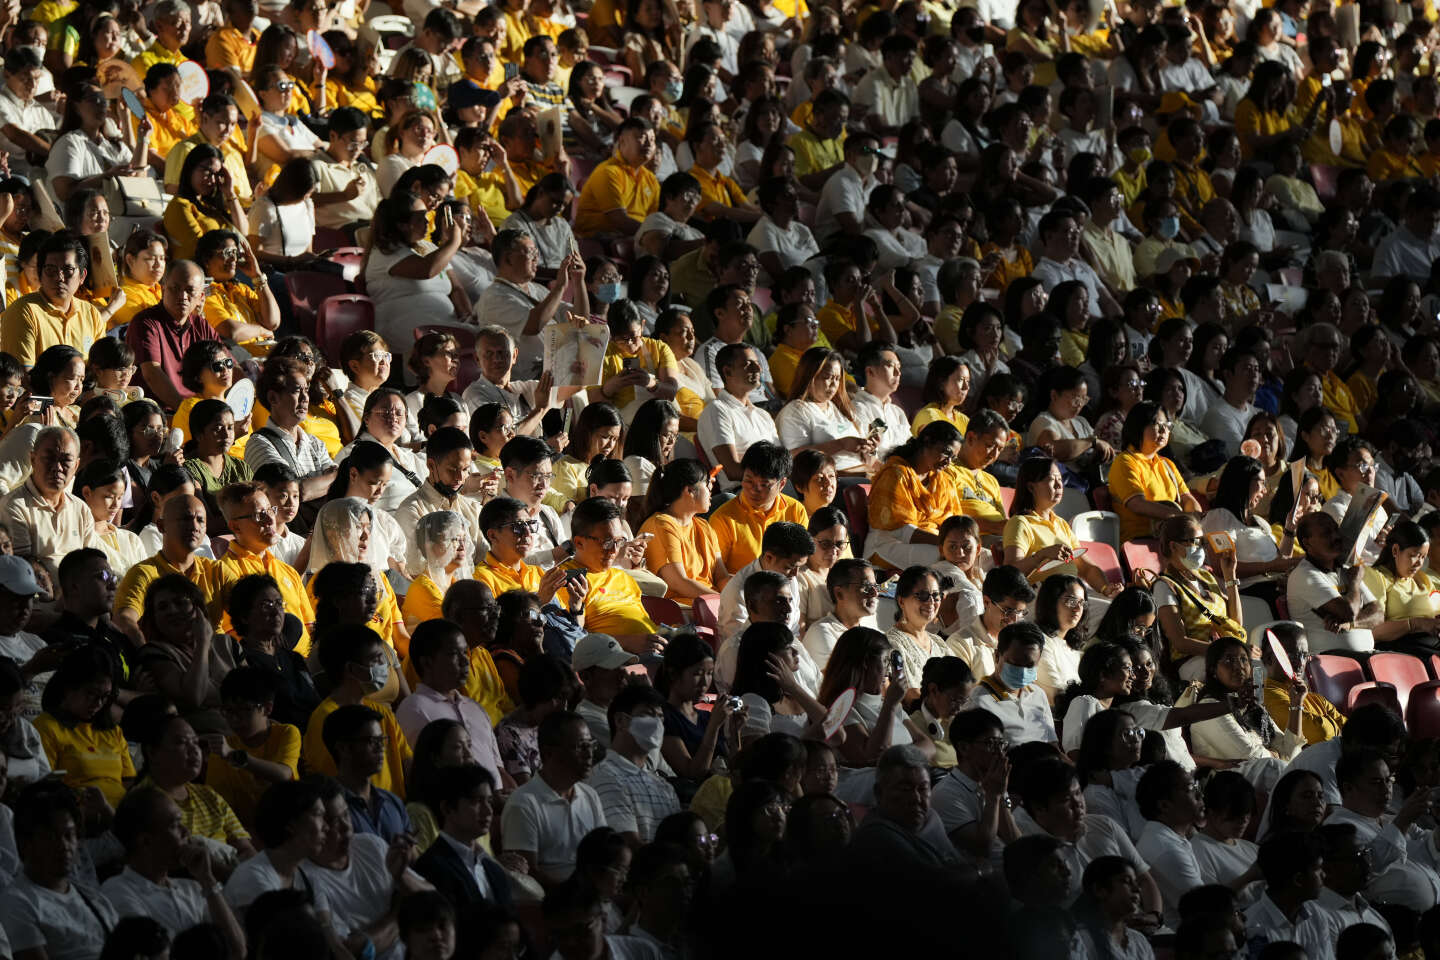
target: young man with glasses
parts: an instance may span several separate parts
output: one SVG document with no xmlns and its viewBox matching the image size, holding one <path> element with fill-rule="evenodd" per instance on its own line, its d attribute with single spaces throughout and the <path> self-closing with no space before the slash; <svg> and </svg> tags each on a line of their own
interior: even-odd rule
<svg viewBox="0 0 1440 960">
<path fill-rule="evenodd" d="M 1000 868 L 1005 844 L 1019 838 L 1020 832 L 1014 819 L 1008 789 L 1010 766 L 1006 756 L 1007 742 L 1003 735 L 1003 724 L 996 716 L 984 710 L 963 710 L 951 721 L 948 736 L 955 753 L 956 763 L 935 787 L 931 802 L 956 849 L 978 867 Z"/>
<path fill-rule="evenodd" d="M 543 606 L 554 600 L 568 609 L 579 625 L 584 626 L 584 603 L 589 582 L 580 577 L 571 578 L 568 571 L 558 564 L 546 570 L 525 561 L 533 551 L 540 528 L 540 521 L 525 517 L 525 505 L 514 498 L 501 496 L 490 501 L 480 512 L 479 525 L 489 548 L 480 564 L 475 567 L 474 578 L 488 586 L 495 597 L 512 590 L 522 590 L 536 594 Z"/>
<path fill-rule="evenodd" d="M 858 626 L 877 628 L 875 616 L 878 608 L 879 591 L 873 566 L 863 559 L 841 558 L 832 566 L 826 580 L 826 589 L 833 603 L 834 611 L 810 624 L 803 637 L 803 646 L 818 668 L 823 671 L 839 638 L 845 631 Z"/>
<path fill-rule="evenodd" d="M 230 729 L 229 735 L 206 737 L 212 757 L 207 764 L 205 782 L 229 803 L 242 824 L 248 829 L 255 828 L 255 812 L 261 796 L 271 784 L 297 779 L 302 735 L 297 727 L 271 719 L 278 688 L 275 676 L 261 666 L 240 666 L 229 672 L 220 684 L 221 711 Z"/>
<path fill-rule="evenodd" d="M 317 156 L 314 165 L 316 177 L 316 191 L 313 197 L 317 225 L 331 229 L 344 230 L 371 220 L 381 198 L 374 170 L 366 163 L 357 161 L 364 152 L 368 143 L 368 118 L 356 107 L 341 107 L 332 111 L 329 118 L 328 144 Z M 202 103 L 202 131 L 204 123 Z"/>
<path fill-rule="evenodd" d="M 0 318 L 0 349 L 16 357 L 27 370 L 33 366 L 37 357 L 50 347 L 67 343 L 84 353 L 106 332 L 106 323 L 98 308 L 87 300 L 75 296 L 86 278 L 89 259 L 83 241 L 77 236 L 63 232 L 44 241 L 36 255 L 41 289 L 12 302 Z M 175 356 L 175 370 L 178 374 L 179 355 Z"/>
<path fill-rule="evenodd" d="M 68 552 L 58 567 L 56 583 L 60 591 L 60 617 L 43 635 L 45 648 L 51 652 L 52 664 L 31 664 L 23 657 L 0 651 L 16 660 L 29 680 L 37 685 L 34 691 L 34 709 L 38 714 L 40 692 L 47 677 L 36 673 L 42 665 L 49 669 L 59 664 L 63 651 L 75 645 L 96 645 L 107 651 L 117 667 L 114 676 L 120 678 L 127 676 L 130 663 L 138 653 L 138 646 L 110 622 L 120 579 L 113 571 L 104 552 L 97 548 L 82 548 Z M 132 698 L 130 693 L 121 690 L 117 700 L 123 706 Z M 30 583 L 17 573 L 16 582 L 23 585 L 22 590 L 30 590 Z M 9 636 L 28 637 L 23 631 L 12 631 Z M 0 633 L 6 633 L 4 624 L 0 624 Z"/>
<path fill-rule="evenodd" d="M 1205 883 L 1191 843 L 1191 838 L 1205 818 L 1205 808 L 1200 785 L 1195 782 L 1190 772 L 1173 760 L 1161 760 L 1151 765 L 1141 777 L 1136 788 L 1136 801 L 1146 822 L 1135 844 L 1137 851 L 1150 866 L 1152 875 L 1161 893 L 1165 923 L 1173 929 L 1179 922 L 1179 902 L 1181 895 Z M 1232 881 L 1233 886 L 1243 888 L 1254 877 L 1248 872 Z"/>
<path fill-rule="evenodd" d="M 1365 899 L 1363 892 L 1375 878 L 1374 857 L 1371 846 L 1361 844 L 1357 827 L 1349 823 L 1325 823 L 1315 830 L 1315 836 L 1320 840 L 1325 874 L 1324 886 L 1317 900 L 1317 905 L 1330 911 L 1340 919 L 1343 928 L 1367 922 L 1390 932 L 1390 923 Z"/>
<path fill-rule="evenodd" d="M 332 629 L 319 646 L 318 661 L 325 678 L 333 685 L 329 696 L 311 713 L 302 741 L 302 756 L 309 772 L 336 776 L 338 759 L 332 752 L 326 721 L 335 712 L 346 707 L 359 706 L 372 711 L 382 740 L 380 766 L 367 776 L 373 785 L 397 795 L 405 795 L 405 771 L 414 756 L 409 742 L 390 708 L 371 699 L 389 682 L 389 659 L 385 650 L 386 641 L 367 626 L 347 625 Z"/>
<path fill-rule="evenodd" d="M 335 778 L 341 785 L 355 833 L 376 835 L 388 842 L 411 831 L 411 824 L 403 803 L 398 796 L 373 784 L 370 779 L 383 771 L 387 744 L 379 713 L 363 705 L 354 704 L 338 707 L 323 720 L 322 738 L 336 765 Z"/>
<path fill-rule="evenodd" d="M 740 461 L 740 493 L 713 513 L 709 521 L 720 543 L 722 559 L 727 570 L 736 571 L 736 579 L 743 579 L 744 568 L 761 555 L 763 534 L 777 523 L 791 523 L 806 528 L 809 517 L 804 505 L 780 492 L 789 477 L 791 462 L 790 453 L 777 442 L 764 441 L 751 444 Z M 805 553 L 806 558 L 813 550 L 813 544 Z"/>
<path fill-rule="evenodd" d="M 946 638 L 950 649 L 964 661 L 976 677 L 986 677 L 995 673 L 999 633 L 1008 625 L 1022 621 L 1036 596 L 1034 588 L 1017 568 L 1007 565 L 991 568 L 982 584 L 983 609 L 981 615 Z"/>
<path fill-rule="evenodd" d="M 627 542 L 619 508 L 611 499 L 596 496 L 582 501 L 572 514 L 571 525 L 574 557 L 559 565 L 562 570 L 581 574 L 588 585 L 581 589 L 577 577 L 570 580 L 577 592 L 583 591 L 584 626 L 589 632 L 610 635 L 627 651 L 641 657 L 662 652 L 666 641 L 656 633 L 658 627 L 644 610 L 638 584 L 628 572 L 617 566 L 618 559 Z"/>
<path fill-rule="evenodd" d="M 311 647 L 307 626 L 315 620 L 314 609 L 300 576 L 295 568 L 274 556 L 272 549 L 280 540 L 276 511 L 260 484 L 250 481 L 228 484 L 217 493 L 217 503 L 234 538 L 220 561 L 221 576 L 229 583 L 251 574 L 267 574 L 274 580 L 283 600 L 286 612 L 296 617 L 301 626 L 301 636 L 295 648 L 303 653 Z M 228 612 L 222 620 L 222 630 L 231 630 Z"/>
<path fill-rule="evenodd" d="M 526 562 L 547 566 L 563 561 L 573 555 L 573 546 L 558 515 L 553 508 L 543 502 L 553 479 L 553 460 L 555 453 L 543 440 L 526 436 L 517 436 L 502 447 L 499 457 L 505 478 L 500 495 L 514 498 L 524 506 L 520 519 L 539 522 L 533 529 L 534 541 L 525 557 Z"/>
</svg>

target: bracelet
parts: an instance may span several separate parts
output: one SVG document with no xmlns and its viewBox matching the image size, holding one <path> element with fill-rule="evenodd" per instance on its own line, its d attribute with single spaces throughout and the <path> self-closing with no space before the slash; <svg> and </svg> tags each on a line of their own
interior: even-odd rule
<svg viewBox="0 0 1440 960">
<path fill-rule="evenodd" d="M 1281 528 L 1284 535 L 1292 538 L 1297 535 L 1297 530 L 1288 528 Z"/>
</svg>

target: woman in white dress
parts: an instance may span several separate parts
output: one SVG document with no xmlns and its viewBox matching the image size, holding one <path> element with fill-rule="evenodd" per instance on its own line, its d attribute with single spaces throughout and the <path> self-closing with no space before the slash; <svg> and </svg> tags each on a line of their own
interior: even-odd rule
<svg viewBox="0 0 1440 960">
<path fill-rule="evenodd" d="M 802 449 L 817 449 L 834 457 L 837 473 L 841 476 L 864 476 L 868 457 L 875 444 L 864 437 L 854 419 L 848 396 L 843 388 L 844 368 L 843 358 L 837 351 L 814 346 L 802 356 L 793 379 L 788 402 L 776 417 L 777 431 L 783 445 L 793 453 Z"/>
<path fill-rule="evenodd" d="M 313 198 L 317 183 L 312 162 L 307 159 L 297 159 L 286 163 L 269 189 L 256 199 L 250 209 L 248 237 L 256 256 L 263 265 L 280 270 L 298 269 L 314 262 L 316 258 L 311 249 L 317 226 Z"/>
<path fill-rule="evenodd" d="M 741 636 L 736 659 L 736 670 L 730 693 L 741 698 L 747 708 L 741 734 L 742 744 L 772 732 L 779 732 L 801 737 L 807 728 L 823 719 L 826 711 L 797 678 L 800 656 L 806 656 L 789 629 L 781 623 L 752 623 Z"/>
<path fill-rule="evenodd" d="M 375 329 L 391 346 L 397 360 L 402 358 L 406 345 L 414 342 L 413 332 L 417 326 L 449 322 L 470 324 L 470 303 L 459 285 L 454 283 L 451 263 L 464 237 L 457 224 L 446 221 L 443 215 L 437 217 L 438 246 L 426 240 L 428 210 L 422 200 L 406 194 L 380 202 L 372 227 L 371 246 L 365 258 L 365 288 L 375 307 Z"/>
<path fill-rule="evenodd" d="M 107 122 L 107 101 L 100 88 L 87 84 L 79 86 L 67 101 L 60 133 L 47 155 L 45 170 L 57 199 L 63 204 L 74 190 L 83 188 L 104 189 L 114 177 L 128 175 L 146 165 L 139 141 L 133 149 L 124 143 L 115 124 Z M 142 132 L 148 132 L 148 121 L 143 121 Z"/>
</svg>

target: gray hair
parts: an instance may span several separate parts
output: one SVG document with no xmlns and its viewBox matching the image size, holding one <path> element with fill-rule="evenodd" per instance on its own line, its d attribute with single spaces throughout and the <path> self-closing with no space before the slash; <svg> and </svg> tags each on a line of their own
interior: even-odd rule
<svg viewBox="0 0 1440 960">
<path fill-rule="evenodd" d="M 1301 342 L 1303 350 L 1309 350 L 1317 337 L 1323 334 L 1331 334 L 1337 337 L 1342 337 L 1339 329 L 1333 324 L 1326 322 L 1312 324 L 1296 335 Z"/>
<path fill-rule="evenodd" d="M 904 744 L 890 747 L 883 752 L 876 764 L 876 782 L 883 780 L 891 773 L 907 769 L 920 769 L 928 772 L 928 762 L 923 752 L 913 744 Z"/>
<path fill-rule="evenodd" d="M 423 557 L 427 546 L 440 542 L 457 533 L 463 535 L 465 531 L 462 517 L 456 511 L 442 510 L 427 514 L 419 518 L 415 531 L 415 538 Z"/>
<path fill-rule="evenodd" d="M 157 22 L 163 19 L 175 19 L 181 14 L 190 14 L 190 5 L 182 0 L 159 0 L 153 10 L 153 20 Z"/>
<path fill-rule="evenodd" d="M 498 340 L 503 339 L 510 347 L 512 354 L 515 348 L 514 339 L 507 329 L 497 324 L 490 324 L 480 328 L 476 333 L 476 340 Z"/>
<path fill-rule="evenodd" d="M 1317 275 L 1336 270 L 1344 270 L 1347 274 L 1351 271 L 1349 261 L 1345 254 L 1340 251 L 1326 249 L 1316 255 L 1315 270 Z"/>
<path fill-rule="evenodd" d="M 44 427 L 36 434 L 31 448 L 32 452 L 52 437 L 57 438 L 57 442 L 62 439 L 68 439 L 74 443 L 78 450 L 79 444 L 78 434 L 72 428 L 62 425 L 51 425 Z"/>
</svg>

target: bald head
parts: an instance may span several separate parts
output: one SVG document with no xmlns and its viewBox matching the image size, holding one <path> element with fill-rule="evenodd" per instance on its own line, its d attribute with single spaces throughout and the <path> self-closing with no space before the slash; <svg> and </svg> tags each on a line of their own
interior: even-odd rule
<svg viewBox="0 0 1440 960">
<path fill-rule="evenodd" d="M 76 435 L 68 427 L 54 426 L 45 428 L 38 434 L 30 455 L 32 481 L 42 494 L 53 495 L 69 489 L 78 465 L 79 444 Z"/>
<path fill-rule="evenodd" d="M 203 543 L 206 536 L 206 511 L 203 501 L 192 495 L 183 495 L 170 498 L 163 505 L 157 524 L 163 535 L 163 551 L 176 556 L 192 554 Z"/>
<path fill-rule="evenodd" d="M 170 316 L 178 322 L 183 322 L 199 311 L 203 304 L 206 285 L 206 278 L 201 268 L 192 261 L 182 260 L 171 264 L 162 281 L 162 302 Z"/>
<path fill-rule="evenodd" d="M 461 627 L 468 645 L 473 648 L 490 642 L 494 638 L 498 620 L 498 605 L 490 588 L 482 582 L 471 579 L 457 581 L 448 589 L 442 602 L 442 616 Z"/>
</svg>

